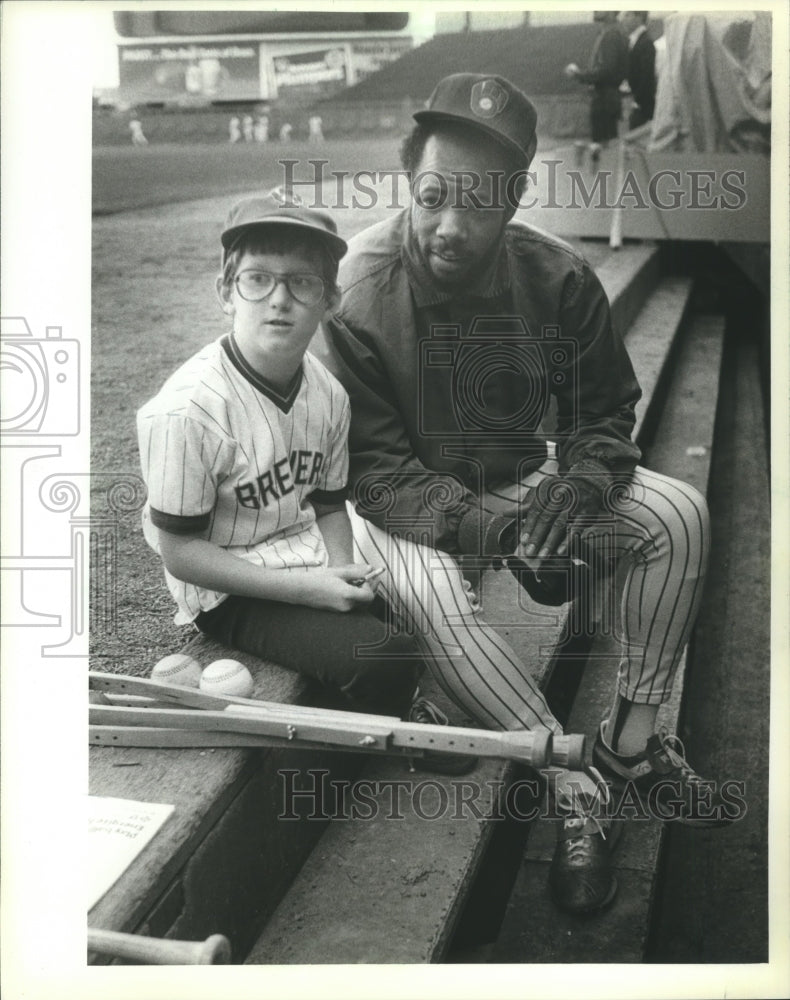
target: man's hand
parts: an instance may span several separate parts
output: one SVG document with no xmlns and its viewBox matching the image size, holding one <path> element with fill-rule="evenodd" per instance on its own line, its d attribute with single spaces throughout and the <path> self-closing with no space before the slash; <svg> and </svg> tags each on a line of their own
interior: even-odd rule
<svg viewBox="0 0 790 1000">
<path fill-rule="evenodd" d="M 579 67 L 576 63 L 570 63 L 564 68 L 564 72 L 566 76 L 570 77 L 574 77 L 578 76 L 581 71 Z"/>
<path fill-rule="evenodd" d="M 582 477 L 566 476 L 546 476 L 530 494 L 522 506 L 520 540 L 517 553 L 529 557 L 545 558 L 552 555 L 563 556 L 569 552 L 571 538 L 576 534 L 580 534 L 603 510 L 602 493 L 598 486 Z"/>
<path fill-rule="evenodd" d="M 300 603 L 312 607 L 344 613 L 373 602 L 375 594 L 375 579 L 365 580 L 366 576 L 372 572 L 372 568 L 366 564 L 350 564 L 350 565 L 311 569 L 305 574 Z"/>
</svg>

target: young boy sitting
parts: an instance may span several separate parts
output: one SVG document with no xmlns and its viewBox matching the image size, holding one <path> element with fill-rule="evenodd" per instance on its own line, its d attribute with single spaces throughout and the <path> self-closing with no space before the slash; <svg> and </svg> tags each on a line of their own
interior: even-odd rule
<svg viewBox="0 0 790 1000">
<path fill-rule="evenodd" d="M 410 639 L 390 632 L 374 613 L 374 585 L 364 579 L 372 567 L 353 563 L 351 527 L 345 504 L 347 493 L 349 400 L 343 387 L 306 349 L 318 325 L 338 303 L 337 269 L 346 247 L 327 213 L 309 208 L 278 190 L 240 201 L 230 212 L 221 236 L 223 269 L 216 286 L 222 310 L 232 320 L 232 331 L 207 345 L 175 372 L 137 415 L 140 456 L 149 497 L 143 516 L 145 539 L 162 557 L 168 586 L 178 606 L 176 624 L 194 622 L 199 630 L 222 643 L 293 669 L 344 695 L 352 706 L 368 712 L 407 713 L 421 660 Z"/>
</svg>

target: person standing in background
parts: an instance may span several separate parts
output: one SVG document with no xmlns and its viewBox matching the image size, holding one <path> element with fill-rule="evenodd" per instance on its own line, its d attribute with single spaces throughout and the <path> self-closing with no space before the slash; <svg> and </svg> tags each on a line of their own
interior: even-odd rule
<svg viewBox="0 0 790 1000">
<path fill-rule="evenodd" d="M 259 143 L 264 143 L 268 141 L 269 125 L 269 119 L 267 114 L 261 114 L 256 120 L 254 128 L 254 133 L 255 141 Z"/>
<path fill-rule="evenodd" d="M 629 126 L 632 130 L 652 120 L 655 106 L 656 82 L 655 63 L 656 59 L 654 42 L 647 33 L 648 12 L 639 12 L 625 11 L 622 15 L 622 24 L 628 35 L 628 66 L 627 79 L 631 94 L 636 106 L 632 110 L 629 117 Z"/>
<path fill-rule="evenodd" d="M 131 141 L 134 146 L 145 146 L 149 143 L 142 130 L 142 126 L 140 120 L 135 116 L 129 121 L 129 128 L 131 136 Z"/>
<path fill-rule="evenodd" d="M 309 126 L 309 133 L 308 137 L 310 142 L 318 145 L 324 141 L 324 137 L 322 127 L 322 120 L 321 116 L 316 114 L 309 117 L 308 128 Z"/>
<path fill-rule="evenodd" d="M 594 43 L 588 69 L 583 72 L 575 62 L 565 66 L 565 74 L 581 82 L 592 85 L 590 112 L 592 143 L 590 150 L 593 164 L 597 163 L 602 148 L 618 136 L 618 125 L 621 113 L 621 100 L 619 88 L 626 76 L 628 67 L 628 45 L 617 23 L 617 11 L 594 11 L 594 20 L 603 26 Z"/>
</svg>

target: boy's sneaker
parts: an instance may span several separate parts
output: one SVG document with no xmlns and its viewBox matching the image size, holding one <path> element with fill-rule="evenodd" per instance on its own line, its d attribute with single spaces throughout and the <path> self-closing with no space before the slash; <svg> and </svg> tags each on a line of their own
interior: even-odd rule
<svg viewBox="0 0 790 1000">
<path fill-rule="evenodd" d="M 556 845 L 549 872 L 549 884 L 555 903 L 566 912 L 585 914 L 601 909 L 614 899 L 618 887 L 613 868 L 612 855 L 623 829 L 623 823 L 609 821 L 604 814 L 609 792 L 600 775 L 591 769 L 592 775 L 564 771 L 554 785 L 555 805 L 560 812 L 571 811 L 565 817 L 558 832 Z M 580 786 L 587 786 L 580 795 Z"/>
<path fill-rule="evenodd" d="M 474 756 L 438 751 L 425 751 L 423 755 L 410 758 L 412 769 L 450 775 L 460 775 L 468 773 L 477 765 L 479 758 Z M 449 726 L 449 718 L 435 704 L 417 693 L 412 703 L 406 720 L 414 723 Z"/>
<path fill-rule="evenodd" d="M 682 741 L 663 729 L 649 738 L 644 751 L 632 756 L 621 755 L 613 751 L 604 740 L 604 723 L 601 723 L 592 752 L 593 763 L 616 790 L 621 791 L 628 785 L 635 789 L 652 818 L 705 828 L 725 826 L 742 817 L 746 808 L 743 800 L 733 788 L 731 797 L 724 797 L 715 782 L 701 778 L 687 761 Z"/>
<path fill-rule="evenodd" d="M 622 832 L 622 823 L 580 815 L 566 818 L 558 835 L 557 842 L 549 873 L 549 885 L 556 904 L 565 911 L 582 914 L 601 909 L 614 899 L 618 886 L 613 870 L 612 853 Z"/>
</svg>

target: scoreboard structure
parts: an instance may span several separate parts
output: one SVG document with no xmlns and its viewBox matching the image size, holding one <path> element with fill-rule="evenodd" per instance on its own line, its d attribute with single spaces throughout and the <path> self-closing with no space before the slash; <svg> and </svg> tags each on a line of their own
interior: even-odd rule
<svg viewBox="0 0 790 1000">
<path fill-rule="evenodd" d="M 407 13 L 261 11 L 121 11 L 113 14 L 118 37 L 119 97 L 129 105 L 193 105 L 231 102 L 278 101 L 301 104 L 328 97 L 364 79 L 414 46 Z"/>
</svg>

